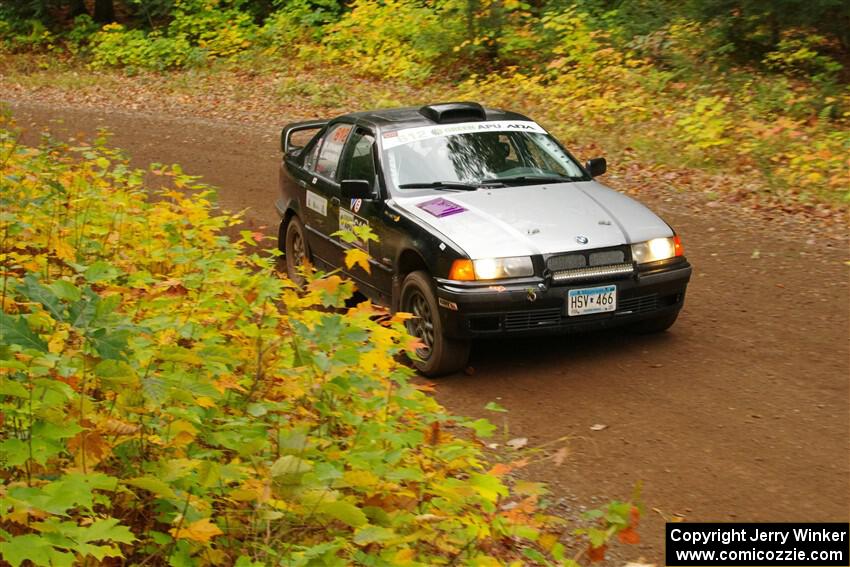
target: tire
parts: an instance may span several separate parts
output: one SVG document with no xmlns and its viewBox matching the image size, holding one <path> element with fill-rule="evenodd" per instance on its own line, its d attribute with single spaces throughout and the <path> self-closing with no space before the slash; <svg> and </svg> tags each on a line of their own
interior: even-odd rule
<svg viewBox="0 0 850 567">
<path fill-rule="evenodd" d="M 639 334 L 650 334 L 663 332 L 669 329 L 675 322 L 679 314 L 678 310 L 671 313 L 664 314 L 659 316 L 635 323 L 631 328 L 632 331 Z"/>
<path fill-rule="evenodd" d="M 405 322 L 408 332 L 426 344 L 425 348 L 417 349 L 416 353 L 420 360 L 414 360 L 413 365 L 422 374 L 429 377 L 435 377 L 455 372 L 464 369 L 469 359 L 470 341 L 452 339 L 444 336 L 438 309 L 438 305 L 431 278 L 425 271 L 417 271 L 406 275 L 401 288 L 401 310 L 411 313 L 414 317 Z"/>
<path fill-rule="evenodd" d="M 289 278 L 299 286 L 303 286 L 305 282 L 305 278 L 299 273 L 299 268 L 309 264 L 310 258 L 310 254 L 308 244 L 305 235 L 303 224 L 297 216 L 293 216 L 289 221 L 286 227 L 283 252 L 284 252 L 286 272 Z"/>
</svg>

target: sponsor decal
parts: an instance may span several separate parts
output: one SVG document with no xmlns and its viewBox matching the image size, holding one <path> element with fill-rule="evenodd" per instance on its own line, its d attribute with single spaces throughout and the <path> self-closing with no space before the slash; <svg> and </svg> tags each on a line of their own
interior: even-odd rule
<svg viewBox="0 0 850 567">
<path fill-rule="evenodd" d="M 333 136 L 333 141 L 337 143 L 341 143 L 345 141 L 352 127 L 347 127 L 343 126 L 345 127 L 340 127 L 335 130 Z"/>
<path fill-rule="evenodd" d="M 308 190 L 306 193 L 306 207 L 324 216 L 327 216 L 327 199 L 324 198 L 313 192 Z"/>
<path fill-rule="evenodd" d="M 441 198 L 436 198 L 418 204 L 417 206 L 436 217 L 441 218 L 464 212 L 468 210 L 456 203 L 447 199 Z"/>
<path fill-rule="evenodd" d="M 362 205 L 362 199 L 358 198 L 353 198 L 350 202 L 350 208 L 354 213 L 358 213 Z"/>
<path fill-rule="evenodd" d="M 383 148 L 387 149 L 421 140 L 429 139 L 438 137 L 481 132 L 506 131 L 522 131 L 538 133 L 546 133 L 546 130 L 533 121 L 486 121 L 484 122 L 473 122 L 453 124 L 437 127 L 429 126 L 409 128 L 383 134 Z"/>
<path fill-rule="evenodd" d="M 351 211 L 346 209 L 340 208 L 339 213 L 339 230 L 342 231 L 350 232 L 355 235 L 354 228 L 360 226 L 369 226 L 369 222 L 365 219 L 355 214 Z M 369 252 L 369 242 L 358 239 L 352 243 L 355 247 L 359 248 L 368 254 Z"/>
<path fill-rule="evenodd" d="M 458 307 L 456 303 L 445 299 L 443 298 L 438 298 L 438 304 L 442 307 L 455 311 L 457 311 Z"/>
</svg>

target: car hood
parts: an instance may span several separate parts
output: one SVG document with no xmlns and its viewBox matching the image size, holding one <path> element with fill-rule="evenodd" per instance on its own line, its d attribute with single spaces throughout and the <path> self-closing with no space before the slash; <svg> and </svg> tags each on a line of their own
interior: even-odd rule
<svg viewBox="0 0 850 567">
<path fill-rule="evenodd" d="M 643 205 L 594 181 L 526 186 L 504 187 L 465 192 L 441 192 L 424 196 L 395 198 L 394 204 L 410 215 L 431 226 L 460 247 L 472 258 L 503 257 L 542 254 L 617 246 L 660 237 L 672 236 L 673 232 L 664 221 Z"/>
</svg>

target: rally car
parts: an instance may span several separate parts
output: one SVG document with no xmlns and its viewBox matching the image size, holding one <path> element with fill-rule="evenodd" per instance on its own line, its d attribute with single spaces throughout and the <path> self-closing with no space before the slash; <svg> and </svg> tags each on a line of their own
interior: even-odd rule
<svg viewBox="0 0 850 567">
<path fill-rule="evenodd" d="M 279 240 L 289 277 L 300 282 L 304 265 L 347 271 L 362 293 L 374 301 L 414 315 L 407 322 L 409 332 L 422 340 L 415 367 L 430 377 L 453 372 L 467 365 L 471 339 L 580 331 L 627 325 L 644 332 L 664 331 L 674 323 L 683 304 L 691 269 L 676 231 L 646 207 L 594 180 L 607 171 L 605 158 L 592 159 L 583 166 L 539 124 L 521 114 L 482 107 L 475 103 L 441 103 L 427 106 L 351 113 L 328 120 L 293 123 L 284 127 L 281 135 L 280 196 L 275 205 L 281 217 Z M 370 273 L 357 266 L 347 270 L 343 259 L 349 246 L 359 247 L 369 255 Z M 360 225 L 369 225 L 378 242 L 339 237 Z"/>
</svg>

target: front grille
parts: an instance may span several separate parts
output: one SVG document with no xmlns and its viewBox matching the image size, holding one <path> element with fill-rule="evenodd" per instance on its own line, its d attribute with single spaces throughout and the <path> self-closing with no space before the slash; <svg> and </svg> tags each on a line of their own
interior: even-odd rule
<svg viewBox="0 0 850 567">
<path fill-rule="evenodd" d="M 646 313 L 654 311 L 658 308 L 658 298 L 656 293 L 648 295 L 625 299 L 618 300 L 617 311 L 618 314 L 637 314 Z"/>
<path fill-rule="evenodd" d="M 608 250 L 604 251 L 592 252 L 589 255 L 589 262 L 590 266 L 597 266 L 623 263 L 625 260 L 625 253 L 621 250 Z"/>
<path fill-rule="evenodd" d="M 538 329 L 551 326 L 556 326 L 560 324 L 562 310 L 557 308 L 507 313 L 504 317 L 504 329 L 517 331 Z"/>
<path fill-rule="evenodd" d="M 547 266 L 550 271 L 559 271 L 587 267 L 587 258 L 582 254 L 570 254 L 568 255 L 563 255 L 550 257 L 547 261 Z"/>
<path fill-rule="evenodd" d="M 634 273 L 634 265 L 630 263 L 608 265 L 583 268 L 578 268 L 569 270 L 557 271 L 552 274 L 553 284 L 559 284 L 568 283 L 583 280 L 589 281 L 630 276 Z"/>
<path fill-rule="evenodd" d="M 547 268 L 554 272 L 568 270 L 590 266 L 591 267 L 624 263 L 626 259 L 625 251 L 619 247 L 612 249 L 583 252 L 577 252 L 566 254 L 561 254 L 550 256 L 546 261 Z"/>
</svg>

